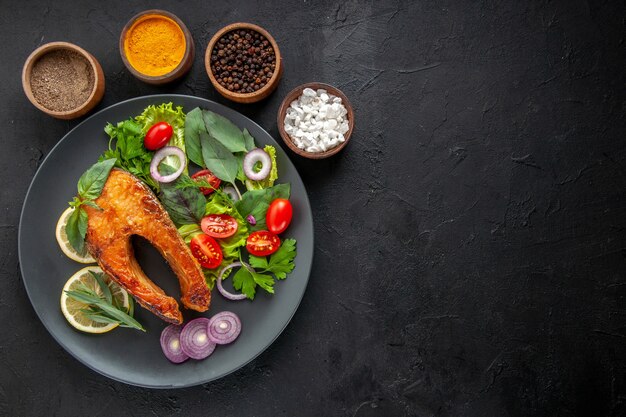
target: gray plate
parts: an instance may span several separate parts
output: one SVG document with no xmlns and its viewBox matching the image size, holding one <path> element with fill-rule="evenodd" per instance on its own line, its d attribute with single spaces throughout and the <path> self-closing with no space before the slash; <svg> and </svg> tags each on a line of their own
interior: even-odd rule
<svg viewBox="0 0 626 417">
<path fill-rule="evenodd" d="M 138 386 L 158 388 L 186 387 L 204 383 L 220 378 L 240 368 L 264 351 L 281 333 L 293 316 L 305 292 L 313 258 L 313 227 L 311 209 L 304 185 L 294 166 L 272 137 L 253 121 L 233 110 L 205 99 L 179 95 L 155 95 L 128 100 L 105 109 L 85 120 L 65 136 L 50 152 L 35 175 L 24 202 L 21 216 L 18 241 L 20 265 L 25 287 L 32 304 L 41 321 L 58 343 L 78 360 L 99 373 L 115 380 Z M 55 239 L 55 226 L 58 218 L 74 195 L 78 178 L 107 147 L 107 135 L 102 131 L 107 122 L 117 122 L 141 113 L 146 106 L 170 101 L 182 106 L 186 112 L 197 106 L 214 111 L 228 118 L 242 128 L 247 128 L 255 138 L 258 145 L 272 144 L 276 147 L 280 182 L 291 182 L 291 200 L 294 207 L 293 222 L 283 236 L 297 239 L 296 267 L 286 280 L 277 282 L 275 286 L 276 293 L 273 297 L 260 289 L 253 303 L 247 300 L 236 302 L 226 300 L 214 291 L 211 309 L 205 315 L 224 310 L 235 311 L 242 320 L 242 333 L 234 344 L 218 347 L 210 357 L 202 361 L 191 360 L 179 365 L 172 364 L 163 356 L 158 338 L 166 324 L 139 306 L 134 316 L 147 328 L 147 333 L 120 328 L 103 335 L 82 334 L 67 323 L 60 310 L 59 301 L 63 285 L 70 276 L 84 266 L 68 259 L 60 250 Z M 148 276 L 169 294 L 179 299 L 178 280 L 155 249 L 144 241 L 136 241 L 135 245 L 138 259 Z M 186 321 L 199 315 L 185 309 L 183 313 Z"/>
</svg>

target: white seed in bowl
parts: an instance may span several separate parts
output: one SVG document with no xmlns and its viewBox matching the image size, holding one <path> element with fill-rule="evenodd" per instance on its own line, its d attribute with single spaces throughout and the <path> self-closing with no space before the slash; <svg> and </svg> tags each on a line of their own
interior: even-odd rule
<svg viewBox="0 0 626 417">
<path fill-rule="evenodd" d="M 343 104 L 341 98 L 334 96 L 323 89 L 314 90 L 310 88 L 305 88 L 300 96 L 292 102 L 286 112 L 284 123 L 285 132 L 290 136 L 294 144 L 299 148 L 311 153 L 323 152 L 333 148 L 345 142 L 345 134 L 349 129 L 349 122 L 347 118 L 347 110 Z"/>
</svg>

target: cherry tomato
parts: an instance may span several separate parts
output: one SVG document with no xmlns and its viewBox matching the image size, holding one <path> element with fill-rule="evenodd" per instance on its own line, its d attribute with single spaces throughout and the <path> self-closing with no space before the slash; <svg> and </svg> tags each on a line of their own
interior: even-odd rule
<svg viewBox="0 0 626 417">
<path fill-rule="evenodd" d="M 292 219 L 293 210 L 290 201 L 286 199 L 279 198 L 274 200 L 269 207 L 266 214 L 266 223 L 269 231 L 275 234 L 279 234 L 285 231 L 288 227 Z"/>
<path fill-rule="evenodd" d="M 268 231 L 257 231 L 250 234 L 247 239 L 246 246 L 249 253 L 255 256 L 267 256 L 277 251 L 281 243 L 280 238 L 274 234 Z"/>
<path fill-rule="evenodd" d="M 213 188 L 204 187 L 200 187 L 200 191 L 205 195 L 208 195 L 214 192 L 214 190 L 220 186 L 221 180 L 217 177 L 208 169 L 203 170 L 199 171 L 191 176 L 192 179 L 205 179 Z"/>
<path fill-rule="evenodd" d="M 219 245 L 215 239 L 205 234 L 199 234 L 192 238 L 190 245 L 191 252 L 198 261 L 202 267 L 209 269 L 213 269 L 217 267 L 221 264 L 223 257 L 222 251 Z"/>
<path fill-rule="evenodd" d="M 228 214 L 211 214 L 204 217 L 201 222 L 201 228 L 204 233 L 215 238 L 226 238 L 235 234 L 238 228 L 237 220 Z"/>
<path fill-rule="evenodd" d="M 151 150 L 156 150 L 161 148 L 165 146 L 173 135 L 173 129 L 171 125 L 165 122 L 160 122 L 155 124 L 148 130 L 144 139 L 144 145 L 146 149 Z"/>
</svg>

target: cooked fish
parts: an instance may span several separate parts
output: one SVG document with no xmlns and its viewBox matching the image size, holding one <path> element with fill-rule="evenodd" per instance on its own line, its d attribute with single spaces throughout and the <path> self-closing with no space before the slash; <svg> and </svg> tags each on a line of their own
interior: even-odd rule
<svg viewBox="0 0 626 417">
<path fill-rule="evenodd" d="M 182 297 L 181 301 L 187 308 L 202 312 L 209 308 L 211 294 L 205 283 L 204 276 L 198 263 L 178 233 L 175 226 L 153 192 L 143 183 L 128 172 L 113 168 L 100 196 L 95 202 L 102 210 L 84 206 L 88 214 L 88 224 L 86 236 L 87 248 L 103 270 L 131 294 L 138 303 L 166 321 L 179 324 L 183 321 L 177 302 L 149 279 L 136 261 L 130 239 L 132 235 L 138 235 L 148 240 L 165 258 L 179 279 Z"/>
</svg>

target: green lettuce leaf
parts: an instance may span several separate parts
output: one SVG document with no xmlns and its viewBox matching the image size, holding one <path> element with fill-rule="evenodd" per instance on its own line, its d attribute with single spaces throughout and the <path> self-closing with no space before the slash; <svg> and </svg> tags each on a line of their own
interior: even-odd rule
<svg viewBox="0 0 626 417">
<path fill-rule="evenodd" d="M 120 168 L 136 176 L 154 190 L 160 189 L 158 183 L 153 179 L 150 173 L 150 164 L 154 153 L 146 150 L 143 144 L 143 137 L 141 126 L 131 119 L 113 125 L 109 123 L 104 130 L 110 136 L 109 149 L 100 156 L 99 161 L 116 158 L 115 167 Z"/>
<path fill-rule="evenodd" d="M 159 122 L 166 122 L 172 126 L 173 130 L 173 135 L 168 144 L 168 146 L 176 146 L 184 151 L 185 149 L 184 133 L 185 121 L 185 114 L 184 114 L 181 106 L 177 106 L 174 110 L 172 102 L 168 103 L 164 103 L 158 106 L 152 105 L 147 107 L 142 114 L 136 117 L 135 121 L 141 125 L 143 135 L 155 124 Z"/>
<path fill-rule="evenodd" d="M 272 187 L 274 183 L 278 177 L 278 172 L 276 160 L 276 149 L 270 145 L 266 145 L 263 150 L 270 156 L 272 163 L 271 171 L 266 179 L 259 181 L 255 181 L 246 179 L 245 183 L 247 190 L 257 190 Z"/>
</svg>

